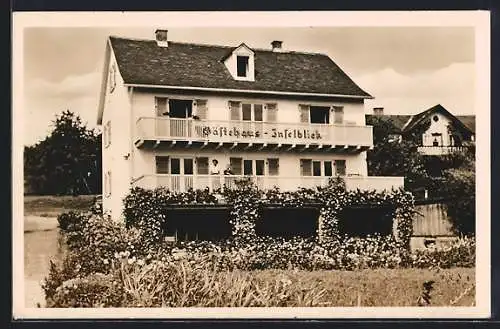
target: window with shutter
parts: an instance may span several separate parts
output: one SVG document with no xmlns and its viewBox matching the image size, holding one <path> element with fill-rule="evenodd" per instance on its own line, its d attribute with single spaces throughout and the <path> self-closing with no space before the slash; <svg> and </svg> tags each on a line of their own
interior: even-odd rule
<svg viewBox="0 0 500 329">
<path fill-rule="evenodd" d="M 116 69 L 115 65 L 112 65 L 111 69 L 110 67 L 109 80 L 109 84 L 110 92 L 111 94 L 114 90 L 116 86 Z"/>
<path fill-rule="evenodd" d="M 303 123 L 309 123 L 309 106 L 307 105 L 299 105 L 300 117 L 300 122 Z"/>
<path fill-rule="evenodd" d="M 111 122 L 109 121 L 104 125 L 103 138 L 104 146 L 107 147 L 111 144 Z"/>
<path fill-rule="evenodd" d="M 335 160 L 336 175 L 341 176 L 345 176 L 346 174 L 346 160 Z"/>
<path fill-rule="evenodd" d="M 240 102 L 230 101 L 229 103 L 230 115 L 230 119 L 233 120 L 237 121 L 241 120 L 240 111 Z"/>
<path fill-rule="evenodd" d="M 312 165 L 313 176 L 321 176 L 321 161 L 314 161 L 313 160 Z"/>
<path fill-rule="evenodd" d="M 196 116 L 201 120 L 206 120 L 207 118 L 207 110 L 208 112 L 207 104 L 207 100 L 203 100 L 199 99 L 197 100 L 196 101 Z"/>
<path fill-rule="evenodd" d="M 171 158 L 170 165 L 171 174 L 177 175 L 181 174 L 180 169 L 181 168 L 180 159 L 178 158 Z"/>
<path fill-rule="evenodd" d="M 252 117 L 252 105 L 250 104 L 242 104 L 242 120 L 245 121 L 251 121 Z"/>
<path fill-rule="evenodd" d="M 253 164 L 252 166 L 253 161 L 251 160 L 244 160 L 243 163 L 244 175 L 253 175 Z"/>
<path fill-rule="evenodd" d="M 169 157 L 167 156 L 157 156 L 155 157 L 156 163 L 156 173 L 159 174 L 168 174 L 169 172 Z"/>
<path fill-rule="evenodd" d="M 266 105 L 267 113 L 267 122 L 276 122 L 277 120 L 277 104 L 268 104 Z"/>
<path fill-rule="evenodd" d="M 301 159 L 300 162 L 301 172 L 301 176 L 311 176 L 312 174 L 312 160 L 308 159 Z"/>
<path fill-rule="evenodd" d="M 111 145 L 111 123 L 112 122 L 108 121 L 108 146 Z"/>
<path fill-rule="evenodd" d="M 272 158 L 268 159 L 268 172 L 269 176 L 275 176 L 279 175 L 279 159 L 277 158 Z"/>
<path fill-rule="evenodd" d="M 104 147 L 107 147 L 107 124 L 104 124 L 103 129 L 102 138 Z"/>
<path fill-rule="evenodd" d="M 155 97 L 156 108 L 156 112 L 157 116 L 164 116 L 168 114 L 168 99 L 164 97 Z"/>
<path fill-rule="evenodd" d="M 242 173 L 242 158 L 230 158 L 230 164 L 233 174 L 237 175 L 241 175 Z"/>
<path fill-rule="evenodd" d="M 332 162 L 330 161 L 325 161 L 324 164 L 324 176 L 332 176 L 333 174 L 332 166 Z"/>
<path fill-rule="evenodd" d="M 112 184 L 111 179 L 111 171 L 108 171 L 105 177 L 105 186 L 106 194 L 108 197 L 111 196 L 111 188 Z"/>
<path fill-rule="evenodd" d="M 208 175 L 209 173 L 209 161 L 208 157 L 200 157 L 196 159 L 197 169 L 197 174 L 200 175 Z"/>
<path fill-rule="evenodd" d="M 335 106 L 333 107 L 334 113 L 334 122 L 335 124 L 339 124 L 343 123 L 344 119 L 344 110 L 342 106 Z"/>
<path fill-rule="evenodd" d="M 263 176 L 264 174 L 265 163 L 264 160 L 255 160 L 255 174 L 258 176 Z"/>
<path fill-rule="evenodd" d="M 259 121 L 259 122 L 263 121 L 263 108 L 262 104 L 254 104 L 254 121 Z"/>
</svg>

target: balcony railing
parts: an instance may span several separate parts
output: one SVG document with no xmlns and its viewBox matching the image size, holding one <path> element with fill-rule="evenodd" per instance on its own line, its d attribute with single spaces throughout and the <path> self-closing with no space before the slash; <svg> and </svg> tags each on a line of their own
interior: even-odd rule
<svg viewBox="0 0 500 329">
<path fill-rule="evenodd" d="M 326 186 L 330 177 L 303 176 L 299 177 L 263 176 L 221 175 L 187 175 L 153 174 L 141 176 L 133 182 L 133 187 L 140 187 L 148 189 L 153 189 L 159 187 L 164 187 L 175 192 L 184 192 L 190 189 L 208 189 L 212 191 L 222 187 L 234 187 L 237 181 L 245 179 L 249 180 L 256 184 L 258 188 L 266 190 L 274 187 L 278 187 L 284 191 L 292 191 L 302 187 L 307 188 L 313 188 L 317 186 Z M 344 178 L 347 190 L 375 190 L 379 191 L 397 189 L 404 186 L 404 177 L 362 176 L 346 176 Z"/>
<path fill-rule="evenodd" d="M 463 152 L 467 151 L 467 147 L 463 146 L 422 146 L 418 147 L 418 152 L 425 155 L 446 155 L 454 153 Z"/>
<path fill-rule="evenodd" d="M 153 140 L 160 141 L 164 140 L 213 142 L 226 143 L 267 143 L 306 144 L 322 144 L 352 146 L 364 146 L 369 147 L 373 145 L 372 126 L 320 124 L 288 123 L 277 123 L 246 121 L 216 121 L 153 117 L 140 117 L 137 122 L 136 140 Z"/>
</svg>

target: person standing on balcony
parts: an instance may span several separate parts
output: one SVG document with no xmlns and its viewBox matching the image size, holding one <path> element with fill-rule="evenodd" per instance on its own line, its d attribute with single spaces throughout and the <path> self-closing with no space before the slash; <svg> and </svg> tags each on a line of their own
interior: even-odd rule
<svg viewBox="0 0 500 329">
<path fill-rule="evenodd" d="M 210 167 L 210 175 L 214 175 L 215 177 L 212 178 L 212 190 L 216 190 L 220 188 L 221 187 L 220 176 L 220 169 L 218 165 L 218 160 L 214 159 L 213 159 L 211 164 Z"/>
<path fill-rule="evenodd" d="M 210 168 L 210 174 L 213 175 L 218 175 L 220 174 L 220 170 L 218 166 L 218 160 L 214 159 L 213 158 Z"/>
<path fill-rule="evenodd" d="M 224 171 L 224 175 L 233 175 L 233 172 L 230 164 L 229 163 Z"/>
</svg>

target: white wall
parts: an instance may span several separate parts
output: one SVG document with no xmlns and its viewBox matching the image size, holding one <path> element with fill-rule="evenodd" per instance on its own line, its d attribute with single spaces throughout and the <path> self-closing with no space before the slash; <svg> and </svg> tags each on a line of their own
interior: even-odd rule
<svg viewBox="0 0 500 329">
<path fill-rule="evenodd" d="M 451 121 L 448 117 L 440 113 L 436 113 L 430 116 L 430 121 L 431 119 L 431 124 L 428 130 L 424 133 L 423 140 L 423 146 L 432 146 L 434 138 L 431 134 L 436 133 L 442 133 L 442 138 L 436 137 L 441 146 L 450 146 L 451 142 L 449 134 L 448 127 Z M 438 121 L 434 121 L 434 116 L 438 116 Z"/>
<path fill-rule="evenodd" d="M 344 121 L 350 121 L 358 125 L 365 125 L 364 105 L 362 101 L 350 102 L 344 100 L 332 101 L 288 100 L 270 98 L 224 96 L 209 96 L 201 94 L 185 94 L 181 96 L 166 92 L 153 94 L 149 92 L 143 92 L 139 90 L 134 90 L 132 99 L 133 117 L 132 121 L 134 126 L 136 121 L 141 117 L 155 117 L 155 97 L 166 97 L 174 99 L 206 99 L 208 108 L 207 119 L 217 121 L 217 120 L 226 121 L 230 120 L 230 111 L 228 105 L 228 100 L 255 103 L 278 103 L 277 122 L 296 123 L 300 122 L 299 104 L 307 104 L 321 106 L 344 106 Z M 280 153 L 280 175 L 287 176 L 300 176 L 299 157 L 305 157 L 323 160 L 346 159 L 347 173 L 354 173 L 367 176 L 366 152 L 352 155 L 316 154 L 309 155 L 293 153 Z M 154 152 L 149 150 L 138 150 L 134 148 L 133 153 L 133 171 L 132 175 L 135 179 L 143 174 L 154 174 Z M 225 167 L 224 161 L 229 161 L 229 151 L 222 151 L 215 153 L 204 153 L 211 157 L 217 155 L 221 160 L 220 164 Z M 243 157 L 254 156 L 254 152 L 239 154 Z M 184 154 L 192 154 L 197 150 L 187 150 Z M 268 154 L 263 157 L 273 157 L 277 154 Z M 171 152 L 164 155 L 178 154 Z M 220 152 L 225 152 L 224 156 Z"/>
<path fill-rule="evenodd" d="M 136 172 L 142 175 L 146 175 L 155 174 L 155 156 L 186 157 L 190 158 L 203 157 L 208 157 L 210 162 L 213 159 L 217 159 L 221 170 L 225 169 L 229 162 L 229 157 L 241 157 L 244 159 L 256 159 L 279 158 L 279 177 L 298 177 L 301 175 L 300 170 L 300 158 L 307 159 L 329 161 L 346 159 L 346 174 L 357 174 L 366 175 L 366 161 L 364 161 L 364 157 L 357 154 L 350 155 L 332 154 L 285 153 L 257 152 L 247 152 L 223 150 L 218 151 L 190 150 L 174 150 L 170 151 L 152 150 L 140 150 L 136 153 L 138 161 L 135 162 Z"/>
<path fill-rule="evenodd" d="M 321 101 L 299 100 L 292 100 L 271 98 L 253 97 L 229 96 L 209 96 L 201 94 L 185 94 L 181 96 L 166 92 L 159 92 L 155 94 L 143 92 L 136 90 L 133 98 L 135 122 L 140 116 L 151 117 L 155 117 L 155 96 L 162 97 L 167 97 L 177 99 L 206 99 L 208 108 L 207 120 L 218 120 L 225 121 L 230 120 L 230 114 L 228 106 L 228 101 L 238 101 L 254 103 L 278 103 L 277 121 L 287 123 L 299 123 L 300 119 L 299 104 L 306 104 L 318 106 L 344 106 L 344 121 L 350 121 L 358 125 L 365 125 L 365 119 L 364 106 L 362 101 L 352 102 L 340 99 L 336 101 Z"/>
<path fill-rule="evenodd" d="M 131 153 L 132 149 L 132 130 L 130 99 L 127 89 L 123 84 L 123 80 L 118 70 L 115 75 L 116 79 L 116 86 L 112 94 L 108 85 L 106 89 L 105 103 L 104 107 L 102 123 L 104 127 L 108 121 L 111 121 L 111 141 L 110 145 L 106 147 L 103 140 L 102 167 L 103 177 L 103 210 L 111 214 L 114 219 L 118 219 L 121 217 L 122 201 L 123 197 L 128 193 L 132 176 L 132 156 L 126 158 L 127 154 Z M 105 176 L 108 171 L 111 171 L 111 195 L 107 196 L 104 190 L 105 186 Z M 116 63 L 113 53 L 111 52 L 110 67 Z M 109 79 L 109 73 L 106 78 Z"/>
</svg>

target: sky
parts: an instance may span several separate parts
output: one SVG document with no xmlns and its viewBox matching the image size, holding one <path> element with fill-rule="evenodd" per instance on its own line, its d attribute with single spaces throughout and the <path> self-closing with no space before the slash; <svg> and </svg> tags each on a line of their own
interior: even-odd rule
<svg viewBox="0 0 500 329">
<path fill-rule="evenodd" d="M 326 53 L 363 89 L 376 98 L 365 102 L 365 113 L 371 113 L 373 107 L 384 107 L 385 114 L 416 114 L 439 103 L 456 115 L 475 114 L 475 69 L 474 29 L 470 27 L 312 27 L 310 28 L 169 28 L 168 40 L 177 41 L 236 46 L 243 42 L 251 47 L 269 48 L 272 40 L 282 40 L 284 50 Z M 25 28 L 24 33 L 24 77 L 25 107 L 24 114 L 25 128 L 24 144 L 31 145 L 45 138 L 52 129 L 51 123 L 56 114 L 68 109 L 78 114 L 90 128 L 97 127 L 97 107 L 102 74 L 106 39 L 108 35 L 153 39 L 155 29 L 165 27 L 139 28 Z"/>
</svg>

